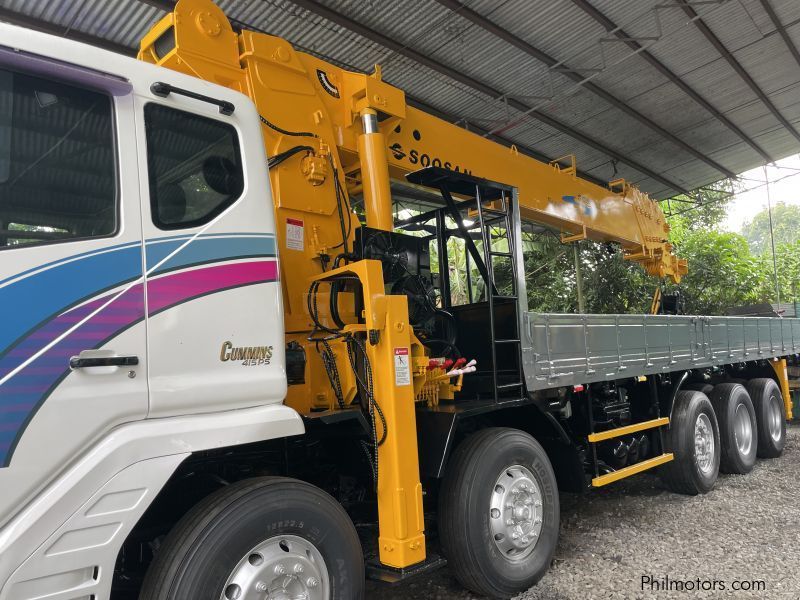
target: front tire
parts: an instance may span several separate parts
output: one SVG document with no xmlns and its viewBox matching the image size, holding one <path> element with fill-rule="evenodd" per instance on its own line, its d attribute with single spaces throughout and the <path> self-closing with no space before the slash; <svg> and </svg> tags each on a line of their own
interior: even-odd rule
<svg viewBox="0 0 800 600">
<path fill-rule="evenodd" d="M 734 474 L 746 474 L 752 470 L 756 462 L 756 454 L 758 442 L 757 424 L 755 412 L 750 396 L 742 385 L 733 383 L 726 383 L 715 386 L 710 398 L 719 424 L 721 444 L 720 472 Z"/>
<path fill-rule="evenodd" d="M 442 550 L 454 575 L 463 586 L 475 592 L 494 598 L 508 598 L 534 585 L 549 568 L 557 544 L 559 529 L 559 498 L 554 473 L 544 449 L 528 433 L 508 428 L 489 428 L 472 435 L 459 445 L 448 467 L 440 492 L 438 520 Z"/>
<path fill-rule="evenodd" d="M 758 428 L 758 456 L 762 458 L 775 458 L 781 456 L 786 442 L 786 423 L 785 408 L 780 390 L 777 384 L 773 379 L 765 378 L 752 379 L 747 383 L 746 388 L 751 397 L 755 411 Z"/>
<path fill-rule="evenodd" d="M 674 454 L 674 459 L 662 467 L 661 475 L 664 482 L 670 490 L 678 493 L 690 495 L 704 494 L 712 489 L 717 479 L 720 461 L 720 443 L 719 428 L 712 404 L 706 395 L 698 391 L 680 390 L 676 397 L 669 429 L 665 435 L 666 451 Z"/>
<path fill-rule="evenodd" d="M 325 492 L 304 482 L 284 478 L 266 477 L 237 482 L 218 491 L 203 500 L 184 516 L 169 534 L 147 572 L 139 600 L 244 600 L 254 597 L 264 597 L 271 590 L 287 589 L 310 600 L 361 600 L 364 593 L 364 566 L 360 543 L 353 524 L 341 506 Z"/>
</svg>

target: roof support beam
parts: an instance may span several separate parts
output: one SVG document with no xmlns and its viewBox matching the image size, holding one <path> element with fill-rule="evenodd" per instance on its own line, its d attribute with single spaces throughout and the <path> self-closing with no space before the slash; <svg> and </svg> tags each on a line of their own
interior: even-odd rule
<svg viewBox="0 0 800 600">
<path fill-rule="evenodd" d="M 58 36 L 93 45 L 94 46 L 129 56 L 135 55 L 136 51 L 128 47 L 94 35 L 84 33 L 73 29 L 69 30 L 59 27 L 49 22 L 17 13 L 5 8 L 0 8 L 0 20 L 15 25 Z"/>
<path fill-rule="evenodd" d="M 489 85 L 439 62 L 392 39 L 321 4 L 315 0 L 292 0 L 293 3 L 391 50 L 480 92 L 493 98 L 503 97 L 503 93 Z M 509 97 L 506 104 L 517 110 L 533 117 L 541 122 L 606 155 L 630 166 L 641 173 L 669 188 L 684 193 L 688 193 L 683 186 L 672 181 L 582 132 L 578 131 L 546 114 Z"/>
<path fill-rule="evenodd" d="M 612 94 L 595 83 L 588 81 L 577 71 L 566 66 L 558 60 L 480 14 L 464 5 L 460 0 L 437 0 L 438 3 L 520 50 L 529 56 L 543 63 L 550 68 L 561 67 L 560 72 L 566 77 L 602 99 L 616 109 L 620 110 L 680 148 L 716 170 L 728 178 L 735 178 L 736 174 L 712 159 Z"/>
<path fill-rule="evenodd" d="M 701 106 L 745 142 L 767 162 L 774 162 L 773 158 L 758 144 L 714 106 L 681 78 L 660 61 L 633 38 L 587 0 L 572 0 L 572 2 L 638 54 L 660 73 Z"/>
<path fill-rule="evenodd" d="M 711 44 L 745 82 L 787 131 L 800 141 L 800 133 L 780 112 L 764 92 L 725 46 L 686 0 L 675 0 L 687 15 L 691 18 L 695 25 Z"/>
<path fill-rule="evenodd" d="M 149 5 L 155 8 L 157 8 L 165 12 L 172 12 L 176 3 L 176 0 L 138 0 L 138 2 Z"/>
<path fill-rule="evenodd" d="M 788 34 L 785 27 L 780 20 L 771 3 L 770 0 L 761 0 L 761 3 L 765 11 L 768 15 L 787 46 L 790 52 L 800 67 L 800 52 Z"/>
</svg>

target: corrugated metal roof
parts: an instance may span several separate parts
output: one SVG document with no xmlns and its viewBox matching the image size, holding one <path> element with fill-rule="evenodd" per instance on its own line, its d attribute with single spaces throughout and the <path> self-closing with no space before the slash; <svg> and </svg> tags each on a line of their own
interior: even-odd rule
<svg viewBox="0 0 800 600">
<path fill-rule="evenodd" d="M 413 97 L 453 117 L 489 130 L 515 121 L 503 136 L 551 158 L 574 152 L 583 171 L 602 180 L 622 175 L 657 197 L 674 194 L 677 186 L 694 189 L 722 178 L 721 171 L 656 130 L 658 126 L 726 169 L 740 172 L 765 162 L 751 144 L 758 144 L 775 159 L 800 150 L 798 135 L 788 130 L 712 45 L 679 6 L 657 0 L 584 0 L 590 9 L 580 8 L 581 0 L 461 0 L 468 9 L 514 36 L 575 70 L 614 98 L 608 101 L 504 38 L 475 23 L 462 9 L 455 11 L 436 0 L 316 0 L 317 4 L 346 17 L 346 24 L 329 21 L 307 0 L 220 0 L 221 7 L 239 24 L 283 37 L 299 47 L 346 67 L 366 71 L 381 62 L 385 78 Z M 796 0 L 723 0 L 704 2 L 688 2 L 794 129 L 800 130 L 800 69 L 761 3 L 769 1 L 793 42 L 800 46 L 800 3 Z M 1 13 L 32 19 L 67 37 L 75 31 L 133 49 L 141 37 L 162 14 L 168 0 L 0 0 Z M 742 131 L 741 135 L 693 99 L 646 58 L 606 31 L 606 27 L 589 13 L 592 7 L 641 43 L 647 51 Z M 374 35 L 356 30 L 364 26 L 440 63 L 429 66 L 379 43 Z M 519 111 L 520 106 L 534 107 L 559 122 L 561 131 Z M 611 160 L 610 151 L 643 166 L 641 171 L 622 160 Z M 512 99 L 512 106 L 486 92 L 488 87 Z M 617 101 L 637 111 L 638 117 L 622 110 Z M 461 76 L 479 82 L 477 88 Z M 675 185 L 667 188 L 664 177 Z"/>
</svg>

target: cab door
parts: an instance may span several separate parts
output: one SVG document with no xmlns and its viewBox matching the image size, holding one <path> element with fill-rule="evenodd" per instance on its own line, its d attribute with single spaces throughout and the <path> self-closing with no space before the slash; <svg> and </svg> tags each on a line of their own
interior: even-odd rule
<svg viewBox="0 0 800 600">
<path fill-rule="evenodd" d="M 133 96 L 129 85 L 118 78 L 0 48 L 0 308 L 0 513 L 0 523 L 10 516 L 32 493 L 54 477 L 80 453 L 116 425 L 145 417 L 148 405 L 145 369 L 146 358 L 140 205 L 134 144 L 118 142 L 134 138 Z"/>
<path fill-rule="evenodd" d="M 151 92 L 137 97 L 142 172 L 143 228 L 145 240 L 150 409 L 150 417 L 226 410 L 282 401 L 286 390 L 283 319 L 268 171 L 258 116 L 251 101 L 234 91 L 164 70 L 161 79 L 140 87 Z"/>
</svg>

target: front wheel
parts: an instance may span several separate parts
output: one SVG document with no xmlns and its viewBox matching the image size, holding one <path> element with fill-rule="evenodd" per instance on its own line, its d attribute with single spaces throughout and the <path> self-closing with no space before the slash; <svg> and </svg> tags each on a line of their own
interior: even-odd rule
<svg viewBox="0 0 800 600">
<path fill-rule="evenodd" d="M 541 445 L 525 432 L 507 428 L 489 428 L 472 435 L 458 447 L 448 467 L 440 494 L 438 519 L 442 549 L 455 576 L 463 586 L 475 592 L 494 598 L 507 598 L 527 589 L 538 581 L 549 568 L 556 546 L 559 530 L 559 500 L 555 476 L 547 456 Z"/>
<path fill-rule="evenodd" d="M 360 600 L 364 593 L 364 565 L 359 539 L 352 523 L 342 508 L 332 497 L 312 485 L 291 479 L 267 477 L 242 481 L 228 486 L 209 496 L 192 509 L 171 531 L 148 570 L 139 600 L 245 600 L 271 598 L 304 598 L 308 600 Z"/>
</svg>

